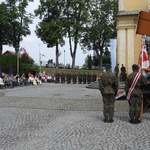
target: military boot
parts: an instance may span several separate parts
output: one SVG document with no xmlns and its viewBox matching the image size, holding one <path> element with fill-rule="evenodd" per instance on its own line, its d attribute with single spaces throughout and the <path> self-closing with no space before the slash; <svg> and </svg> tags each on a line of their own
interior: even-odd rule
<svg viewBox="0 0 150 150">
<path fill-rule="evenodd" d="M 132 124 L 136 123 L 135 122 L 134 118 L 132 118 L 128 121 Z"/>
<path fill-rule="evenodd" d="M 105 116 L 104 121 L 106 123 L 110 122 L 109 121 L 109 117 L 107 116 Z"/>
<path fill-rule="evenodd" d="M 139 118 L 135 118 L 135 124 L 141 123 L 141 119 L 140 121 Z"/>
</svg>

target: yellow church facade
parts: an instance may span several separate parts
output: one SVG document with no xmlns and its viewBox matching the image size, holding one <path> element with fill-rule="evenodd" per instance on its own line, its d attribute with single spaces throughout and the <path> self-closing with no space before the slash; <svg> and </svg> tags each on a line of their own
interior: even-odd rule
<svg viewBox="0 0 150 150">
<path fill-rule="evenodd" d="M 116 63 L 120 64 L 119 65 L 120 68 L 122 64 L 126 67 L 127 73 L 128 74 L 132 72 L 132 64 L 136 63 L 137 65 L 141 46 L 142 42 L 142 35 L 138 34 L 136 34 L 137 27 L 139 14 L 140 11 L 144 11 L 148 12 L 150 8 L 150 0 L 118 0 L 119 4 L 119 10 L 118 14 L 116 18 L 116 23 L 117 23 L 116 27 L 117 31 L 117 46 L 116 59 L 117 57 Z M 150 41 L 148 37 L 147 37 L 149 41 Z"/>
</svg>

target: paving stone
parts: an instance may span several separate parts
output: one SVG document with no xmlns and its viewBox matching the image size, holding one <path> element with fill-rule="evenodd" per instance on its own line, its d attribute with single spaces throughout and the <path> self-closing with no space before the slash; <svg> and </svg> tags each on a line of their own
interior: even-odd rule
<svg viewBox="0 0 150 150">
<path fill-rule="evenodd" d="M 31 86 L 19 87 L 11 89 L 5 89 L 0 91 L 0 150 L 150 150 L 150 139 L 149 141 L 150 133 L 150 113 L 144 113 L 143 118 L 143 122 L 139 124 L 129 124 L 128 103 L 126 100 L 117 100 L 115 104 L 115 110 L 114 123 L 103 123 L 103 107 L 102 98 L 99 91 L 96 89 L 92 89 L 86 88 L 86 85 L 80 84 L 82 85 L 64 84 L 45 83 L 41 86 Z"/>
</svg>

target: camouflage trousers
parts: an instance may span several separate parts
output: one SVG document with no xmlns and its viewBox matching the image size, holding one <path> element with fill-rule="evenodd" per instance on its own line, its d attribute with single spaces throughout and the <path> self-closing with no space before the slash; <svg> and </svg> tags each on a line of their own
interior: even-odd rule
<svg viewBox="0 0 150 150">
<path fill-rule="evenodd" d="M 105 95 L 107 94 L 103 95 L 103 113 L 104 117 L 110 120 L 111 119 L 113 119 L 114 113 L 114 109 L 115 99 L 115 95 L 111 94 L 109 94 Z"/>
<path fill-rule="evenodd" d="M 140 118 L 140 114 L 141 104 L 141 97 L 135 96 L 134 97 L 132 96 L 128 102 L 129 104 L 129 115 L 131 119 Z"/>
</svg>

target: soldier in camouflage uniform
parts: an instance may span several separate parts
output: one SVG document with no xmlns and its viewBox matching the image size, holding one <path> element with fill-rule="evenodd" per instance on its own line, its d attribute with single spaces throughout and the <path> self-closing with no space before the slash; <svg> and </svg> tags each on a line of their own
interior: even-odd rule
<svg viewBox="0 0 150 150">
<path fill-rule="evenodd" d="M 71 75 L 72 74 L 68 73 L 66 75 L 67 84 L 70 84 L 71 82 Z"/>
<path fill-rule="evenodd" d="M 136 124 L 141 122 L 140 117 L 140 112 L 142 97 L 142 91 L 144 87 L 147 83 L 146 82 L 146 78 L 141 74 L 135 85 L 135 86 L 128 101 L 129 103 L 129 115 L 131 119 L 129 122 L 131 123 L 135 123 Z M 134 64 L 133 63 L 132 68 L 133 72 L 127 76 L 127 77 L 125 84 L 125 88 L 127 94 L 129 90 L 135 77 L 138 72 L 138 65 Z"/>
<path fill-rule="evenodd" d="M 91 84 L 91 74 L 89 72 L 87 75 L 87 83 L 90 84 Z"/>
<path fill-rule="evenodd" d="M 104 118 L 104 122 L 108 122 L 111 123 L 115 120 L 113 120 L 114 113 L 114 109 L 115 97 L 117 93 L 118 89 L 118 80 L 115 74 L 111 72 L 111 67 L 112 66 L 108 65 L 106 67 L 106 72 L 102 73 L 100 77 L 99 85 L 99 89 L 101 92 L 103 99 L 103 110 Z"/>
<path fill-rule="evenodd" d="M 97 75 L 96 74 L 92 74 L 92 82 L 95 82 L 97 78 Z"/>
<path fill-rule="evenodd" d="M 61 73 L 57 72 L 55 74 L 55 83 L 60 83 L 59 78 L 60 80 L 60 74 Z"/>
<path fill-rule="evenodd" d="M 87 73 L 83 73 L 83 84 L 86 84 L 87 78 Z"/>
<path fill-rule="evenodd" d="M 80 73 L 78 75 L 78 83 L 81 84 L 82 84 L 83 79 L 83 75 L 84 74 Z"/>
<path fill-rule="evenodd" d="M 65 73 L 61 73 L 60 76 L 62 85 L 63 84 L 65 83 Z"/>
<path fill-rule="evenodd" d="M 75 72 L 72 76 L 73 85 L 74 84 L 76 84 L 77 80 L 77 74 Z"/>
</svg>

